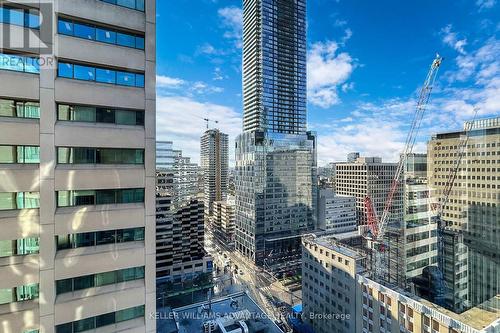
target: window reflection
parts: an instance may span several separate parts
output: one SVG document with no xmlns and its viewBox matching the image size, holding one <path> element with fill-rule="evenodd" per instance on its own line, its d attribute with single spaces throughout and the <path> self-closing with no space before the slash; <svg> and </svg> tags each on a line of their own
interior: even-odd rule
<svg viewBox="0 0 500 333">
<path fill-rule="evenodd" d="M 96 246 L 101 245 L 123 243 L 129 242 L 144 241 L 144 228 L 131 228 L 129 229 L 111 230 L 95 232 L 82 233 L 66 235 L 60 235 L 56 236 L 57 249 L 60 250 L 76 248 Z M 78 289 L 89 288 L 87 287 L 83 287 Z"/>
<path fill-rule="evenodd" d="M 57 150 L 58 163 L 61 164 L 144 164 L 144 149 L 120 149 L 106 148 L 62 147 L 58 147 Z"/>
<path fill-rule="evenodd" d="M 101 190 L 82 190 L 60 191 L 57 192 L 57 207 L 63 207 L 89 205 L 112 204 L 139 203 L 144 202 L 144 190 L 142 187 L 137 189 L 123 189 Z"/>
<path fill-rule="evenodd" d="M 39 196 L 39 192 L 0 192 L 0 211 L 5 210 L 11 210 L 30 209 L 39 208 L 39 203 L 40 199 Z"/>
<path fill-rule="evenodd" d="M 112 69 L 99 68 L 63 62 L 58 62 L 58 77 L 88 81 L 96 81 L 102 83 L 113 84 L 125 86 L 144 88 L 144 74 L 111 70 Z M 96 70 L 99 74 L 99 78 L 96 80 Z"/>
</svg>

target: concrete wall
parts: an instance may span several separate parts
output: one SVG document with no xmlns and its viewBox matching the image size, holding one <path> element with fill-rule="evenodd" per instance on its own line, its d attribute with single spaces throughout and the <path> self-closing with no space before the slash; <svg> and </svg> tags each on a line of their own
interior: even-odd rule
<svg viewBox="0 0 500 333">
<path fill-rule="evenodd" d="M 40 165 L 0 165 L 0 192 L 40 191 L 40 208 L 20 211 L 0 211 L 1 240 L 11 240 L 29 237 L 40 237 L 40 253 L 35 255 L 0 258 L 0 288 L 9 288 L 29 283 L 39 283 L 40 295 L 38 300 L 0 306 L 0 332 L 5 333 L 19 333 L 27 329 L 40 329 L 40 333 L 54 333 L 55 325 L 145 304 L 145 317 L 98 329 L 96 333 L 123 332 L 156 332 L 156 321 L 148 319 L 150 313 L 155 311 L 155 143 L 156 8 L 154 0 L 146 0 L 146 13 L 94 0 L 53 0 L 54 12 L 44 14 L 52 15 L 55 58 L 145 73 L 145 88 L 125 87 L 59 78 L 55 67 L 42 66 L 40 75 L 1 71 L 0 97 L 40 102 L 40 120 L 0 118 L 0 145 L 40 145 Z M 145 149 L 145 164 L 137 166 L 57 165 L 56 152 L 58 146 L 128 148 Z M 135 33 L 145 33 L 145 51 L 86 40 L 57 34 L 57 16 L 68 17 Z M 57 122 L 56 103 L 62 103 L 145 110 L 145 126 L 123 126 L 110 124 Z M 56 191 L 78 189 L 112 189 L 116 188 L 145 188 L 145 204 L 136 204 L 56 208 Z M 145 241 L 56 251 L 55 235 L 93 231 L 123 229 L 132 227 L 145 227 Z M 55 280 L 139 266 L 145 266 L 145 279 L 56 296 Z M 42 25 L 41 34 L 49 32 L 47 25 Z"/>
</svg>

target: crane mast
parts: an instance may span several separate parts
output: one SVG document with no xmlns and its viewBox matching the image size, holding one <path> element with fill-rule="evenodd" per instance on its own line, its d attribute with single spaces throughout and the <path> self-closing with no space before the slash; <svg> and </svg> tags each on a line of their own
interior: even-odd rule
<svg viewBox="0 0 500 333">
<path fill-rule="evenodd" d="M 368 224 L 372 232 L 374 240 L 378 242 L 382 240 L 384 236 L 388 222 L 388 220 L 393 203 L 395 195 L 401 182 L 407 156 L 412 152 L 421 124 L 426 108 L 428 104 L 437 74 L 443 59 L 438 53 L 431 65 L 419 95 L 413 120 L 406 139 L 404 148 L 393 179 L 388 196 L 385 202 L 382 214 L 379 220 L 371 198 L 365 198 L 365 204 L 368 215 Z"/>
</svg>

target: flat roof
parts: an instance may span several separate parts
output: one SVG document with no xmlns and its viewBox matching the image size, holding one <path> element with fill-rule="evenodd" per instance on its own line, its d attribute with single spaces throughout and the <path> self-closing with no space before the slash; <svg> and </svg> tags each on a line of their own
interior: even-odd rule
<svg viewBox="0 0 500 333">
<path fill-rule="evenodd" d="M 250 298 L 248 294 L 244 292 L 240 292 L 218 299 L 212 300 L 210 307 L 212 311 L 207 311 L 210 302 L 206 301 L 178 308 L 172 310 L 179 333 L 200 333 L 204 332 L 204 323 L 219 318 L 232 314 L 239 313 L 242 311 L 248 311 L 251 319 L 245 320 L 250 333 L 254 333 L 263 329 L 267 333 L 284 333 L 274 322 L 273 319 L 269 318 L 261 308 Z"/>
<path fill-rule="evenodd" d="M 339 239 L 346 239 L 351 238 L 355 236 L 359 236 L 359 231 L 354 231 L 350 233 L 336 234 L 320 234 L 317 236 L 313 234 L 308 235 L 305 239 L 324 247 L 341 254 L 354 259 L 361 259 L 365 257 L 362 253 L 358 252 L 357 250 L 346 245 L 340 242 Z"/>
<path fill-rule="evenodd" d="M 460 314 L 439 306 L 425 299 L 415 297 L 421 303 L 429 307 L 433 307 L 440 312 L 477 330 L 483 330 L 496 321 L 496 325 L 500 332 L 500 295 L 497 295 L 489 300 Z"/>
<path fill-rule="evenodd" d="M 432 310 L 436 312 L 436 315 L 445 316 L 444 319 L 448 318 L 457 325 L 464 325 L 467 327 L 460 327 L 463 329 L 467 329 L 466 332 L 500 332 L 500 295 L 495 296 L 483 303 L 460 314 L 454 312 L 429 301 L 425 299 L 396 287 L 377 282 L 365 274 L 358 274 L 358 282 L 364 282 L 369 281 L 369 284 L 381 286 L 385 289 L 386 293 L 388 289 L 392 293 L 401 295 L 414 302 L 419 303 L 427 308 L 433 316 Z"/>
</svg>

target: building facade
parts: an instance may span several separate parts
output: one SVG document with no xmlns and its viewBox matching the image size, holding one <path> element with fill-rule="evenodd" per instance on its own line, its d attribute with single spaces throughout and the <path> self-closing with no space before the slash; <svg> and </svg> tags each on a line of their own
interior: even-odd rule
<svg viewBox="0 0 500 333">
<path fill-rule="evenodd" d="M 177 282 L 192 278 L 201 273 L 212 272 L 212 259 L 206 253 L 203 246 L 204 238 L 204 206 L 202 198 L 198 190 L 198 166 L 190 161 L 190 158 L 183 156 L 181 151 L 173 150 L 171 142 L 157 142 L 157 161 L 158 165 L 156 183 L 156 272 L 157 284 L 168 282 Z"/>
<path fill-rule="evenodd" d="M 468 278 L 468 289 L 467 298 L 457 303 L 472 306 L 478 305 L 500 293 L 500 261 L 498 257 L 500 250 L 500 226 L 499 222 L 500 183 L 498 162 L 498 157 L 500 153 L 500 118 L 479 119 L 471 122 L 466 122 L 462 131 L 435 134 L 428 143 L 428 175 L 431 195 L 436 202 L 443 202 L 444 198 L 443 193 L 448 184 L 453 181 L 453 186 L 449 194 L 448 200 L 444 205 L 442 217 L 442 227 L 463 235 L 463 242 L 467 249 L 467 261 L 460 260 L 456 265 L 463 265 L 462 269 L 456 271 L 461 277 L 450 280 L 448 284 L 463 280 L 462 270 L 466 269 Z M 463 282 L 459 282 L 460 290 L 462 290 Z"/>
<path fill-rule="evenodd" d="M 205 212 L 207 218 L 212 215 L 214 202 L 226 200 L 228 188 L 228 163 L 229 159 L 228 150 L 228 135 L 223 133 L 216 129 L 209 129 L 201 136 L 200 165 L 203 175 L 203 185 Z"/>
<path fill-rule="evenodd" d="M 402 240 L 403 249 L 401 258 L 404 262 L 404 286 L 414 278 L 422 275 L 423 269 L 431 265 L 436 266 L 438 261 L 437 240 L 437 225 L 435 217 L 435 212 L 432 211 L 432 204 L 429 189 L 427 183 L 427 155 L 414 153 L 407 156 L 404 172 L 403 189 L 404 220 L 402 232 L 404 236 Z"/>
<path fill-rule="evenodd" d="M 234 198 L 229 198 L 225 201 L 218 201 L 214 203 L 214 207 L 212 217 L 211 216 L 213 229 L 212 232 L 219 242 L 221 242 L 230 247 L 234 246 L 235 230 L 235 203 Z"/>
<path fill-rule="evenodd" d="M 367 257 L 355 249 L 344 244 L 333 236 L 317 237 L 313 234 L 302 237 L 302 290 L 303 320 L 312 326 L 317 333 L 344 332 L 362 332 L 356 319 L 357 313 L 355 278 L 357 274 L 366 270 Z"/>
<path fill-rule="evenodd" d="M 372 270 L 367 268 L 369 264 L 369 257 L 362 246 L 350 246 L 332 236 L 321 236 L 310 235 L 303 237 L 303 272 L 302 277 L 303 309 L 302 318 L 318 333 L 348 333 L 355 332 L 378 333 L 422 332 L 449 333 L 497 333 L 500 326 L 498 303 L 499 299 L 496 295 L 486 302 L 459 315 L 415 295 L 396 286 L 377 282 L 371 276 Z"/>
<path fill-rule="evenodd" d="M 381 158 L 377 157 L 360 157 L 353 163 L 337 163 L 336 182 L 336 193 L 341 195 L 356 196 L 356 212 L 358 221 L 358 225 L 366 225 L 367 221 L 364 201 L 367 196 L 370 196 L 374 206 L 379 215 L 382 213 L 397 167 L 397 163 L 383 163 Z M 392 224 L 400 225 L 403 217 L 403 205 L 401 191 L 397 191 L 393 200 L 392 212 L 390 220 Z"/>
<path fill-rule="evenodd" d="M 1 24 L 3 33 L 0 58 L 0 222 L 2 232 L 0 238 L 0 331 L 7 333 L 33 332 L 60 333 L 91 330 L 114 331 L 156 332 L 156 323 L 144 314 L 155 311 L 154 247 L 155 93 L 155 0 L 131 1 L 115 4 L 105 1 L 15 1 L 3 2 Z M 41 36 L 42 42 L 31 48 L 34 36 Z M 19 44 L 27 35 L 30 39 L 29 46 Z"/>
<path fill-rule="evenodd" d="M 244 0 L 243 5 L 243 100 L 244 107 L 243 133 L 236 138 L 236 156 L 235 184 L 236 202 L 236 231 L 235 246 L 239 253 L 258 264 L 277 262 L 292 255 L 300 260 L 300 235 L 315 228 L 316 218 L 316 134 L 306 131 L 306 0 L 281 1 L 263 0 Z"/>
<path fill-rule="evenodd" d="M 336 195 L 332 189 L 319 189 L 318 204 L 318 228 L 333 233 L 343 233 L 357 230 L 356 207 L 356 198 L 351 196 Z"/>
</svg>

